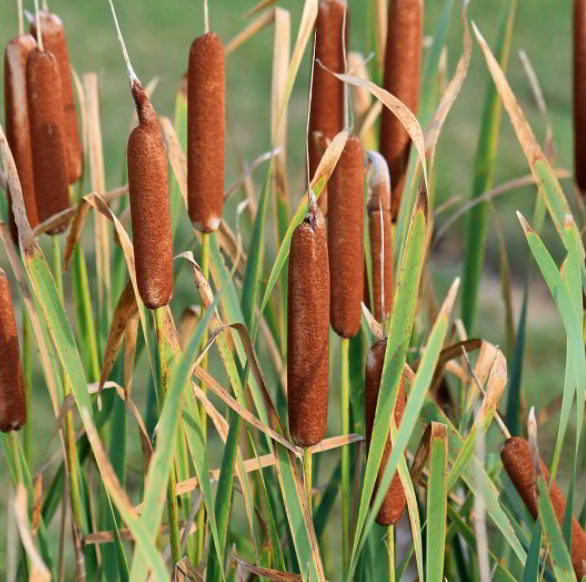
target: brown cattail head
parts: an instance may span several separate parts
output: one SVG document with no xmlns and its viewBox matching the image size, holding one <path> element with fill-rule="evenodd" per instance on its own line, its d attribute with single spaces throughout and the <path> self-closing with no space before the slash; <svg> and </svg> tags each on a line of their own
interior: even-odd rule
<svg viewBox="0 0 586 582">
<path fill-rule="evenodd" d="M 197 37 L 192 43 L 189 55 L 188 72 L 188 144 L 187 159 L 188 205 L 190 218 L 197 231 L 210 232 L 217 229 L 223 216 L 224 194 L 224 94 L 225 90 L 224 69 L 224 49 L 221 39 L 215 34 L 210 32 Z"/>
<path fill-rule="evenodd" d="M 9 282 L 4 271 L 0 268 L 0 352 L 1 356 L 0 361 L 0 431 L 7 432 L 20 429 L 26 421 L 26 406 L 20 360 L 17 331 Z"/>
<path fill-rule="evenodd" d="M 27 91 L 35 191 L 39 223 L 43 222 L 69 207 L 68 169 L 64 115 L 61 92 L 61 83 L 58 65 L 55 56 L 48 50 L 33 49 L 29 54 L 26 67 Z M 63 231 L 67 226 L 66 224 L 49 233 L 53 234 Z"/>
<path fill-rule="evenodd" d="M 586 0 L 574 0 L 574 110 L 575 176 L 576 182 L 582 194 L 586 194 Z"/>
<path fill-rule="evenodd" d="M 380 323 L 392 309 L 392 253 L 391 216 L 390 209 L 391 201 L 389 169 L 385 160 L 378 152 L 368 152 L 368 156 L 371 166 L 369 174 L 369 188 L 370 192 L 367 206 L 372 269 L 372 277 L 375 317 Z"/>
<path fill-rule="evenodd" d="M 365 418 L 367 447 L 369 447 L 371 438 L 385 355 L 387 340 L 383 338 L 372 345 L 367 355 L 365 375 Z M 399 475 L 395 473 L 377 516 L 376 520 L 379 525 L 395 525 L 400 519 L 405 508 L 406 499 L 404 491 L 400 481 Z M 405 397 L 403 377 L 402 376 L 398 392 L 395 409 L 395 423 L 399 426 L 405 407 Z M 384 450 L 375 486 L 375 495 L 392 451 L 390 434 Z"/>
<path fill-rule="evenodd" d="M 38 224 L 38 216 L 35 196 L 29 119 L 26 80 L 26 64 L 29 53 L 36 48 L 36 42 L 31 35 L 26 34 L 17 36 L 6 44 L 4 63 L 4 96 L 6 137 L 14 158 L 19 178 L 28 219 L 32 229 Z M 12 208 L 9 204 L 9 219 L 13 236 L 16 241 L 17 235 Z"/>
<path fill-rule="evenodd" d="M 310 174 L 309 178 L 313 177 L 321 159 L 323 149 L 320 145 L 320 141 L 325 142 L 334 138 L 344 128 L 344 87 L 342 82 L 337 79 L 328 71 L 324 67 L 336 73 L 344 73 L 343 42 L 347 44 L 348 18 L 346 22 L 346 33 L 343 40 L 342 28 L 344 23 L 345 2 L 341 0 L 321 0 L 316 23 L 315 50 L 315 59 L 320 61 L 323 67 L 317 62 L 313 62 L 313 82 L 308 143 Z M 318 202 L 323 213 L 327 213 L 327 191 L 323 190 Z"/>
<path fill-rule="evenodd" d="M 361 312 L 360 304 L 363 293 L 364 259 L 363 237 L 364 233 L 364 157 L 359 138 L 351 137 L 347 142 L 329 182 L 328 223 L 328 245 L 330 269 L 330 318 L 333 329 L 342 337 L 347 338 L 353 337 L 359 331 Z"/>
<path fill-rule="evenodd" d="M 46 11 L 40 11 L 39 14 L 44 48 L 54 54 L 58 64 L 60 77 L 67 143 L 68 167 L 68 180 L 71 185 L 76 182 L 82 177 L 83 167 L 83 153 L 77 128 L 76 109 L 73 94 L 72 80 L 69 61 L 67 40 L 65 36 L 63 23 L 57 15 Z M 32 20 L 30 27 L 31 34 L 36 38 L 37 34 L 36 27 L 36 20 Z"/>
<path fill-rule="evenodd" d="M 391 0 L 389 4 L 388 17 L 388 29 L 385 61 L 384 88 L 402 101 L 415 114 L 418 106 L 420 79 L 421 40 L 423 20 L 423 0 Z M 405 180 L 411 142 L 409 136 L 396 116 L 388 108 L 383 108 L 381 127 L 380 149 L 390 168 L 393 187 L 392 192 L 392 215 L 394 220 L 397 215 Z"/>
<path fill-rule="evenodd" d="M 128 171 L 129 193 L 138 290 L 143 301 L 148 308 L 153 309 L 164 306 L 171 300 L 173 288 L 172 256 L 172 229 L 168 195 L 168 164 L 157 116 L 155 111 L 139 81 L 133 80 L 131 86 L 132 95 L 135 101 L 139 124 L 131 133 L 128 140 Z"/>
<path fill-rule="evenodd" d="M 289 430 L 296 445 L 305 447 L 317 444 L 324 438 L 327 428 L 328 406 L 328 356 L 329 282 L 329 269 L 325 221 L 321 212 L 316 206 L 295 230 L 292 237 L 289 259 L 288 278 L 288 325 L 287 374 Z"/>
<path fill-rule="evenodd" d="M 501 450 L 501 458 L 506 471 L 533 517 L 537 520 L 538 510 L 538 501 L 536 484 L 534 480 L 532 454 L 528 440 L 518 437 L 511 437 L 506 441 Z M 572 561 L 578 581 L 586 574 L 586 534 L 573 515 L 572 520 L 572 547 L 571 551 Z M 550 486 L 550 499 L 560 527 L 563 523 L 565 510 L 565 497 L 555 481 Z M 549 472 L 544 462 L 540 458 L 540 471 L 546 483 L 549 483 Z"/>
</svg>

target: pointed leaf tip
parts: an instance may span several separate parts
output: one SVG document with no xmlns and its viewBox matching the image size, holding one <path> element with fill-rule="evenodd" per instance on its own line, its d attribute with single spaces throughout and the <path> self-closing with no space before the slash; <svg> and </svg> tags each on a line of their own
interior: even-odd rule
<svg viewBox="0 0 586 582">
<path fill-rule="evenodd" d="M 524 231 L 525 235 L 527 235 L 532 232 L 534 232 L 534 231 L 522 214 L 520 211 L 516 211 L 517 216 L 520 223 Z"/>
</svg>

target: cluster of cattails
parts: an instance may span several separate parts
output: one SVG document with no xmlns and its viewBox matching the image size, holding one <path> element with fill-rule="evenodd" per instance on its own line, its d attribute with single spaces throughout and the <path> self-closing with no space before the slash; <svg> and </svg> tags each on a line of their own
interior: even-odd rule
<svg viewBox="0 0 586 582">
<path fill-rule="evenodd" d="M 574 109 L 575 175 L 576 183 L 582 194 L 586 194 L 586 0 L 574 0 Z"/>
<path fill-rule="evenodd" d="M 535 479 L 531 449 L 528 441 L 519 437 L 512 437 L 507 440 L 501 450 L 501 458 L 505 469 L 507 473 L 531 514 L 536 520 L 538 515 L 538 494 Z M 575 517 L 572 515 L 572 537 L 571 558 L 577 579 L 581 580 L 586 574 L 586 534 Z M 566 505 L 565 498 L 555 481 L 550 484 L 549 494 L 550 500 L 560 526 L 563 526 Z M 549 473 L 544 462 L 539 459 L 540 471 L 547 485 L 549 483 Z"/>
<path fill-rule="evenodd" d="M 42 11 L 37 15 L 40 26 L 40 32 L 36 23 L 31 24 L 31 34 L 21 34 L 10 41 L 5 48 L 5 76 L 4 80 L 7 139 L 15 160 L 29 222 L 33 227 L 69 207 L 69 185 L 79 180 L 82 174 L 83 155 L 77 131 L 76 113 L 69 65 L 67 45 L 61 20 L 54 14 Z M 35 37 L 40 40 L 38 46 Z"/>
<path fill-rule="evenodd" d="M 0 431 L 5 432 L 20 429 L 26 421 L 26 405 L 23 381 L 23 376 L 20 361 L 18 338 L 10 285 L 5 273 L 0 268 L 0 352 L 2 356 L 0 360 Z"/>
</svg>

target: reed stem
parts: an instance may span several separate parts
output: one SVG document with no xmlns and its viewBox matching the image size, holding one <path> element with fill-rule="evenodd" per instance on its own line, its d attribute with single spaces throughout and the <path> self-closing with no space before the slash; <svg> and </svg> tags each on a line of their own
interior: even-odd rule
<svg viewBox="0 0 586 582">
<path fill-rule="evenodd" d="M 304 476 L 305 488 L 307 497 L 307 501 L 309 512 L 310 517 L 312 517 L 312 452 L 311 447 L 306 447 L 304 450 L 304 456 L 303 460 L 304 466 Z"/>
<path fill-rule="evenodd" d="M 32 456 L 31 440 L 32 436 L 32 369 L 33 365 L 32 354 L 32 344 L 31 323 L 26 308 L 23 308 L 23 353 L 22 358 L 23 380 L 27 414 L 27 420 L 23 429 L 23 444 L 24 454 L 28 465 L 31 466 Z"/>
<path fill-rule="evenodd" d="M 349 497 L 350 489 L 349 460 L 349 448 L 345 446 L 341 448 L 341 503 L 342 525 L 342 544 L 343 566 L 344 572 L 348 571 L 349 561 L 349 507 L 350 501 Z M 349 431 L 349 338 L 342 338 L 340 342 L 340 369 L 341 391 L 341 409 L 342 435 L 347 435 Z"/>
<path fill-rule="evenodd" d="M 396 578 L 396 566 L 395 543 L 395 525 L 389 525 L 388 528 L 387 542 L 388 552 L 388 571 L 389 569 L 388 580 L 390 582 L 395 582 Z"/>
<path fill-rule="evenodd" d="M 173 460 L 169 476 L 167 487 L 167 498 L 168 518 L 170 529 L 170 540 L 173 565 L 180 561 L 180 541 L 179 520 L 176 490 L 176 471 L 175 460 Z M 159 355 L 160 375 L 160 389 L 161 399 L 163 403 L 169 388 L 170 377 L 169 370 L 169 363 L 164 343 L 162 330 L 164 325 L 164 312 L 165 308 L 162 307 L 155 310 L 155 314 L 157 330 L 157 339 Z"/>
<path fill-rule="evenodd" d="M 202 504 L 197 517 L 196 542 L 196 560 L 193 564 L 197 566 L 204 556 L 205 532 L 206 513 L 204 504 Z M 209 277 L 209 260 L 210 250 L 208 233 L 201 233 L 200 260 L 202 273 L 206 281 Z M 200 408 L 200 419 L 204 442 L 207 443 L 207 415 L 202 405 Z M 202 351 L 208 343 L 208 331 L 206 327 L 203 333 L 201 347 Z M 206 355 L 202 360 L 201 367 L 207 370 L 208 360 Z M 205 394 L 207 391 L 207 386 L 202 381 L 201 388 Z"/>
</svg>

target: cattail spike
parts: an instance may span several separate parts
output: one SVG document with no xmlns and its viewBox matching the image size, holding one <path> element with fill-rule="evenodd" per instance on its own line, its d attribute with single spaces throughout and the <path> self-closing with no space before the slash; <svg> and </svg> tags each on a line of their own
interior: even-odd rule
<svg viewBox="0 0 586 582">
<path fill-rule="evenodd" d="M 113 3 L 113 0 L 108 0 L 113 18 L 115 26 L 117 33 L 117 37 L 120 44 L 123 55 L 127 69 L 131 91 L 132 93 L 132 87 L 135 82 L 141 83 L 135 72 L 130 61 L 129 57 L 119 24 L 116 13 Z"/>
<path fill-rule="evenodd" d="M 9 282 L 4 271 L 0 268 L 0 352 L 1 356 L 0 361 L 0 431 L 7 432 L 20 429 L 26 421 L 26 404 L 23 385 L 23 377 L 21 367 L 17 331 Z"/>
<path fill-rule="evenodd" d="M 536 483 L 534 478 L 532 453 L 530 443 L 525 439 L 518 437 L 510 437 L 505 443 L 501 450 L 501 457 L 505 470 L 535 520 L 538 515 L 538 503 Z M 572 516 L 572 538 L 571 557 L 577 579 L 581 580 L 586 574 L 586 534 L 574 516 Z M 560 527 L 564 522 L 566 501 L 563 493 L 556 483 L 552 481 L 549 488 L 549 496 Z M 550 480 L 549 472 L 542 459 L 538 458 L 538 468 L 547 484 Z"/>
<path fill-rule="evenodd" d="M 365 420 L 367 447 L 369 447 L 371 438 L 383 367 L 387 343 L 387 339 L 382 339 L 372 345 L 367 356 L 365 374 L 365 388 L 364 392 L 365 402 Z M 395 473 L 376 518 L 377 523 L 384 526 L 395 525 L 400 519 L 404 510 L 406 498 L 398 473 Z M 396 403 L 394 416 L 397 426 L 399 426 L 403 415 L 405 404 L 405 394 L 403 377 L 401 377 Z M 376 481 L 376 488 L 378 488 L 386 467 L 387 463 L 392 451 L 392 443 L 389 435 L 384 451 Z"/>
<path fill-rule="evenodd" d="M 325 436 L 327 430 L 328 404 L 328 385 L 329 277 L 329 269 L 325 221 L 321 211 L 314 205 L 313 210 L 295 230 L 292 238 L 289 259 L 288 286 L 287 373 L 289 430 L 294 441 L 299 446 L 307 447 L 319 443 Z"/>
</svg>

